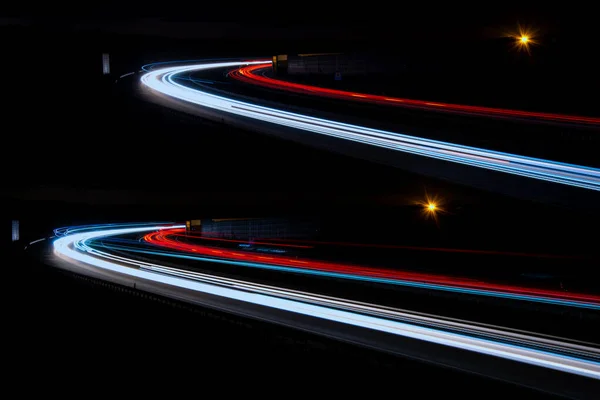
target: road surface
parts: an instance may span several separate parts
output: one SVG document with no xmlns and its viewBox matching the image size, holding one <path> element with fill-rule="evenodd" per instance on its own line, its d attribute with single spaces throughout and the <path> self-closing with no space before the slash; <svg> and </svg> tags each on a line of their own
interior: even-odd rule
<svg viewBox="0 0 600 400">
<path fill-rule="evenodd" d="M 580 398 L 590 397 L 590 391 L 600 377 L 600 354 L 596 346 L 563 338 L 554 337 L 433 315 L 265 284 L 177 267 L 168 261 L 173 255 L 148 251 L 152 245 L 144 240 L 144 236 L 170 229 L 181 229 L 182 225 L 152 224 L 96 225 L 56 229 L 52 237 L 31 242 L 30 247 L 46 245 L 51 253 L 46 260 L 58 267 L 172 298 L 274 322 L 368 346 L 503 379 L 553 392 Z M 128 244 L 129 248 L 110 248 L 104 241 L 109 238 Z M 179 259 L 194 258 L 187 253 L 178 254 Z"/>
<path fill-rule="evenodd" d="M 489 189 L 527 196 L 559 203 L 574 203 L 576 198 L 583 202 L 592 201 L 600 189 L 600 169 L 588 166 L 573 164 L 469 146 L 346 123 L 283 110 L 284 106 L 280 104 L 278 108 L 258 104 L 256 99 L 245 99 L 239 95 L 229 94 L 221 88 L 209 88 L 210 84 L 196 81 L 183 80 L 192 73 L 215 70 L 226 74 L 232 68 L 247 65 L 263 66 L 265 61 L 248 61 L 208 62 L 150 69 L 141 76 L 141 83 L 147 89 L 141 92 L 153 101 L 208 118 L 304 142 L 318 142 L 319 146 L 396 166 L 421 173 Z M 553 188 L 554 183 L 573 188 L 578 192 Z M 516 176 L 527 181 L 510 179 Z M 493 171 L 490 175 L 482 171 Z"/>
</svg>

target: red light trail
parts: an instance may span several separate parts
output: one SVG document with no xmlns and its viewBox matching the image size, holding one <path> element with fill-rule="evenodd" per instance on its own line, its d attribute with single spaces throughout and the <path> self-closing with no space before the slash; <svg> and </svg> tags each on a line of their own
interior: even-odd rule
<svg viewBox="0 0 600 400">
<path fill-rule="evenodd" d="M 349 100 L 409 108 L 414 108 L 429 111 L 452 113 L 458 113 L 468 115 L 478 115 L 490 117 L 517 118 L 525 118 L 553 122 L 563 122 L 594 125 L 600 125 L 600 118 L 594 117 L 516 110 L 478 106 L 455 104 L 393 97 L 353 92 L 307 85 L 272 78 L 256 73 L 260 70 L 271 68 L 264 65 L 251 65 L 242 67 L 230 73 L 229 76 L 239 81 L 272 89 L 289 91 L 302 94 L 317 95 L 345 100 Z"/>
<path fill-rule="evenodd" d="M 236 261 L 250 262 L 326 272 L 403 281 L 407 281 L 464 288 L 540 297 L 578 301 L 589 303 L 600 303 L 600 296 L 587 294 L 509 285 L 482 281 L 473 279 L 415 272 L 400 271 L 390 269 L 343 264 L 313 260 L 306 260 L 277 255 L 259 255 L 241 250 L 232 250 L 212 247 L 178 241 L 176 237 L 184 233 L 186 229 L 173 229 L 150 233 L 144 236 L 145 241 L 152 244 L 174 250 L 200 255 Z"/>
</svg>

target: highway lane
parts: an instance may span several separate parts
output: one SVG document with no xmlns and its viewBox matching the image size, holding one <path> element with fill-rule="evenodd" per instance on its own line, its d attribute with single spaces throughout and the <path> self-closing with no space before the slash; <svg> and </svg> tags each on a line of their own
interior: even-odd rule
<svg viewBox="0 0 600 400">
<path fill-rule="evenodd" d="M 116 253 L 97 248 L 93 242 L 103 238 L 125 235 L 141 235 L 174 226 L 151 224 L 147 225 L 111 226 L 93 226 L 57 231 L 52 245 L 56 256 L 63 261 L 55 264 L 79 273 L 96 276 L 159 294 L 286 324 L 351 341 L 436 362 L 435 358 L 442 357 L 444 365 L 460 364 L 463 369 L 491 374 L 507 374 L 521 383 L 531 385 L 536 374 L 566 373 L 570 376 L 578 376 L 576 387 L 570 387 L 573 378 L 562 378 L 561 388 L 552 388 L 584 399 L 592 379 L 600 379 L 600 366 L 597 349 L 584 344 L 557 338 L 540 337 L 526 332 L 516 332 L 497 327 L 484 326 L 464 321 L 458 321 L 338 298 L 293 290 L 170 267 L 161 263 L 144 260 L 122 251 Z M 404 340 L 434 346 L 438 350 L 411 346 L 407 349 Z M 463 358 L 452 358 L 447 351 L 459 352 Z M 552 385 L 552 381 L 540 380 L 537 386 Z M 487 367 L 482 368 L 482 359 Z"/>
<path fill-rule="evenodd" d="M 141 82 L 156 93 L 160 93 L 173 98 L 214 110 L 282 126 L 311 132 L 330 137 L 348 140 L 353 142 L 391 150 L 395 152 L 405 153 L 514 175 L 596 191 L 600 190 L 600 169 L 517 155 L 411 136 L 302 115 L 268 107 L 264 107 L 212 93 L 197 86 L 190 87 L 177 82 L 177 76 L 188 74 L 195 71 L 215 69 L 224 69 L 242 65 L 262 65 L 264 61 L 242 62 L 209 63 L 162 68 L 148 72 L 142 76 Z"/>
<path fill-rule="evenodd" d="M 365 102 L 389 106 L 463 115 L 476 115 L 491 118 L 511 118 L 549 122 L 564 122 L 594 126 L 600 126 L 600 118 L 583 116 L 516 110 L 446 103 L 385 96 L 366 93 L 359 93 L 308 85 L 273 78 L 263 74 L 271 66 L 253 65 L 239 68 L 228 74 L 233 78 L 240 81 L 278 90 L 284 90 L 299 93 L 322 96 L 360 102 Z"/>
<path fill-rule="evenodd" d="M 480 259 L 471 260 L 472 255 L 461 257 L 462 264 L 479 263 L 479 268 L 475 272 L 461 273 L 444 269 L 439 263 L 426 260 L 415 265 L 406 253 L 397 253 L 389 258 L 390 263 L 383 271 L 365 259 L 362 264 L 352 260 L 341 262 L 334 257 L 326 257 L 328 261 L 323 263 L 322 257 L 310 256 L 295 249 L 284 253 L 269 251 L 261 245 L 252 250 L 245 247 L 215 242 L 199 246 L 197 241 L 191 242 L 195 246 L 191 249 L 189 240 L 176 236 L 174 241 L 185 246 L 171 248 L 154 239 L 163 235 L 172 236 L 171 229 L 146 234 L 141 238 L 133 236 L 109 237 L 95 240 L 89 245 L 98 250 L 156 262 L 174 268 L 294 290 L 304 291 L 326 296 L 331 296 L 393 308 L 408 308 L 415 312 L 437 315 L 441 317 L 494 325 L 513 329 L 597 344 L 598 338 L 592 328 L 600 322 L 597 304 L 566 301 L 559 297 L 584 293 L 576 286 L 536 279 L 524 279 L 520 275 L 495 276 L 495 271 L 504 267 L 494 265 L 494 271 L 488 271 L 488 264 Z M 483 290 L 480 286 L 495 283 L 506 292 Z M 517 259 L 509 262 L 517 262 L 521 270 L 528 270 L 531 261 Z M 541 297 L 536 293 L 540 288 L 544 293 L 557 294 L 559 298 Z M 340 273 L 327 270 L 331 264 L 341 269 Z M 381 272 L 393 274 L 393 278 L 382 278 Z M 593 295 L 597 291 L 592 286 L 586 293 Z M 344 250 L 338 246 L 335 255 L 343 254 Z M 379 251 L 368 253 L 377 258 Z M 471 287 L 460 287 L 461 282 L 466 283 Z M 419 260 L 427 254 L 421 253 Z M 439 281 L 448 283 L 440 286 Z"/>
<path fill-rule="evenodd" d="M 564 291 L 499 283 L 488 280 L 413 271 L 404 271 L 399 269 L 364 266 L 356 263 L 342 263 L 308 258 L 301 256 L 280 255 L 275 253 L 245 251 L 244 245 L 251 246 L 247 241 L 232 248 L 225 248 L 217 246 L 191 242 L 183 229 L 171 229 L 151 233 L 144 236 L 145 241 L 159 247 L 178 251 L 197 256 L 217 257 L 231 261 L 236 261 L 253 267 L 278 270 L 315 275 L 329 276 L 342 279 L 352 279 L 396 285 L 402 285 L 437 290 L 513 299 L 600 310 L 600 296 L 590 293 L 586 294 L 572 291 Z M 269 243 L 259 241 L 251 244 L 265 247 Z M 279 246 L 294 246 L 288 243 L 279 243 Z"/>
<path fill-rule="evenodd" d="M 227 81 L 222 87 L 224 92 L 232 94 L 238 93 L 255 99 L 274 102 L 273 108 L 278 108 L 280 104 L 285 104 L 287 110 L 319 117 L 387 131 L 401 132 L 409 135 L 509 153 L 600 168 L 594 151 L 600 144 L 600 125 L 526 117 L 495 116 L 457 111 L 452 112 L 420 107 L 405 107 L 404 103 L 369 101 L 367 97 L 343 96 L 333 96 L 319 93 L 319 88 L 313 91 L 286 90 L 285 83 L 278 87 L 258 83 L 245 77 L 241 80 L 235 69 L 229 72 Z M 352 86 L 351 82 L 332 82 L 326 80 L 317 84 L 325 88 L 335 89 L 340 86 Z M 310 78 L 288 77 L 285 82 L 311 85 Z M 261 68 L 259 77 L 279 80 L 269 68 Z M 193 77 L 211 77 L 206 72 L 200 72 L 189 75 Z M 374 83 L 372 89 L 361 89 L 362 92 L 377 91 L 378 83 Z M 388 92 L 384 98 L 396 99 Z M 385 85 L 378 90 L 389 91 Z M 207 87 L 219 86 L 214 84 Z"/>
</svg>

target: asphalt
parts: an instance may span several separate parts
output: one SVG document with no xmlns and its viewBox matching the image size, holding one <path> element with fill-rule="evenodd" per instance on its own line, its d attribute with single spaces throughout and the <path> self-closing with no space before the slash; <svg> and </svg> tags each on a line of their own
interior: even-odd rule
<svg viewBox="0 0 600 400">
<path fill-rule="evenodd" d="M 429 376 L 444 380 L 445 391 L 475 395 L 474 383 L 484 384 L 507 393 L 520 393 L 545 398 L 534 392 L 491 381 L 485 380 L 374 352 L 304 333 L 175 302 L 125 291 L 116 286 L 111 286 L 65 274 L 26 258 L 19 250 L 11 261 L 20 263 L 21 268 L 13 277 L 28 281 L 28 287 L 11 306 L 5 321 L 9 323 L 8 337 L 20 351 L 5 359 L 11 366 L 9 374 L 17 385 L 35 375 L 37 385 L 44 385 L 46 392 L 77 393 L 87 390 L 127 393 L 161 393 L 172 395 L 196 388 L 199 375 L 217 385 L 222 385 L 235 374 L 237 382 L 267 378 L 273 381 L 263 390 L 274 391 L 309 371 L 315 379 L 302 385 L 314 390 L 322 386 L 324 390 L 345 391 L 332 376 L 360 376 L 365 379 L 361 385 L 365 389 L 382 380 L 374 389 L 383 391 L 394 385 L 392 377 L 398 374 L 408 377 Z M 149 376 L 161 377 L 150 387 L 144 384 Z M 414 384 L 415 389 L 435 392 Z M 74 381 L 65 385 L 64 376 Z"/>
<path fill-rule="evenodd" d="M 343 121 L 422 137 L 524 155 L 592 166 L 599 166 L 594 149 L 599 148 L 600 130 L 596 127 L 572 124 L 544 123 L 529 120 L 513 120 L 459 115 L 451 113 L 431 112 L 392 106 L 373 105 L 357 101 L 338 100 L 328 98 L 322 99 L 317 96 L 294 94 L 244 83 L 229 79 L 223 89 L 234 93 L 284 104 L 288 107 L 295 107 L 309 109 L 313 115 L 339 119 L 343 117 Z M 197 73 L 195 76 L 202 77 L 204 73 Z M 341 90 L 347 90 L 342 85 Z"/>
<path fill-rule="evenodd" d="M 8 86 L 14 112 L 6 116 L 16 124 L 1 165 L 7 171 L 5 216 L 22 219 L 22 238 L 35 239 L 47 222 L 52 227 L 87 221 L 170 219 L 184 219 L 191 215 L 226 215 L 298 210 L 309 203 L 309 210 L 355 212 L 360 208 L 392 207 L 406 203 L 405 197 L 423 193 L 423 179 L 394 169 L 211 123 L 194 121 L 178 113 L 144 104 L 128 96 L 130 89 L 96 78 L 98 44 L 65 78 L 65 65 L 79 57 L 86 42 L 72 47 L 70 59 L 50 45 L 41 58 L 25 45 L 16 54 L 24 66 L 21 79 L 10 79 Z M 407 389 L 422 394 L 440 394 L 480 398 L 482 384 L 492 393 L 509 396 L 542 397 L 533 392 L 505 384 L 376 353 L 295 331 L 255 323 L 228 315 L 173 305 L 164 299 L 147 299 L 109 286 L 76 279 L 21 257 L 20 249 L 2 262 L 8 269 L 7 281 L 22 283 L 8 286 L 7 334 L 12 351 L 7 353 L 8 378 L 21 391 L 38 388 L 63 394 L 99 392 L 135 394 L 146 391 L 172 396 L 179 391 L 200 391 L 212 383 L 224 390 L 232 390 L 231 376 L 274 392 L 307 390 L 320 393 L 324 381 L 333 394 L 398 390 L 398 376 Z M 526 202 L 514 202 L 494 193 L 480 192 L 429 179 L 425 187 L 452 187 L 455 192 L 466 192 L 479 209 L 504 204 L 509 210 L 523 209 L 523 215 L 547 215 L 557 210 Z M 47 64 L 44 74 L 65 79 L 38 79 L 43 58 L 61 61 Z M 389 182 L 414 182 L 405 189 L 390 188 Z M 578 231 L 562 231 L 565 238 L 582 235 L 580 222 Z M 297 382 L 308 374 L 321 386 Z M 240 392 L 251 387 L 239 384 Z M 16 65 L 6 64 L 13 72 Z"/>
<path fill-rule="evenodd" d="M 331 296 L 412 311 L 504 327 L 594 344 L 598 344 L 596 327 L 600 322 L 600 313 L 596 310 L 502 298 L 419 288 L 313 275 L 192 260 L 179 260 L 164 256 L 127 253 L 142 260 L 157 260 L 164 265 L 257 283 Z M 454 257 L 453 262 L 461 261 L 463 265 L 479 266 L 478 271 L 463 275 L 473 279 L 494 280 L 507 284 L 523 285 L 560 290 L 560 278 L 548 279 L 529 279 L 521 274 L 501 274 L 501 269 L 491 267 L 486 262 L 486 258 Z M 410 258 L 400 251 L 386 259 L 396 270 L 432 273 L 443 273 L 456 276 L 461 273 L 449 266 L 454 265 L 447 255 L 427 254 Z M 107 245 L 118 245 L 121 243 L 108 240 Z M 521 272 L 527 269 L 527 265 L 520 265 Z M 482 264 L 490 268 L 482 272 Z M 336 251 L 333 255 L 338 255 L 342 251 Z M 299 255 L 300 260 L 307 258 Z M 353 257 L 354 264 L 359 262 Z M 136 235 L 130 239 L 139 239 Z M 491 261 L 495 257 L 486 257 Z M 147 250 L 156 250 L 151 247 Z"/>
<path fill-rule="evenodd" d="M 35 375 L 37 385 L 43 385 L 47 392 L 59 391 L 64 394 L 79 393 L 84 390 L 130 393 L 162 393 L 172 395 L 198 388 L 198 376 L 216 386 L 230 385 L 233 378 L 241 387 L 229 388 L 229 392 L 274 392 L 287 389 L 303 375 L 303 384 L 296 391 L 341 394 L 367 390 L 371 393 L 384 393 L 398 388 L 397 380 L 400 375 L 403 380 L 403 391 L 418 392 L 422 395 L 455 395 L 468 398 L 479 398 L 482 388 L 504 395 L 523 396 L 530 398 L 555 398 L 550 395 L 519 386 L 353 345 L 312 334 L 187 304 L 112 284 L 68 273 L 40 264 L 37 260 L 47 242 L 25 254 L 15 247 L 12 260 L 21 266 L 11 278 L 28 281 L 27 291 L 20 290 L 20 300 L 13 303 L 7 316 L 10 325 L 9 340 L 21 350 L 6 360 L 13 366 L 9 374 L 17 383 L 27 378 L 19 372 L 29 368 L 28 376 Z M 260 382 L 269 379 L 268 385 L 257 388 L 243 385 L 247 382 Z M 65 387 L 62 381 L 66 375 L 74 382 Z M 158 380 L 151 385 L 146 384 L 149 375 Z M 341 378 L 356 381 L 351 385 L 342 384 Z M 437 385 L 423 385 L 433 381 Z"/>
<path fill-rule="evenodd" d="M 211 109 L 196 107 L 192 104 L 152 93 L 149 89 L 140 87 L 138 95 L 142 98 L 163 107 L 170 108 L 194 117 L 211 120 L 224 125 L 232 126 L 326 150 L 326 151 L 393 167 L 398 171 L 408 171 L 413 174 L 434 178 L 434 180 L 451 182 L 460 186 L 468 186 L 485 191 L 489 191 L 522 199 L 554 204 L 594 212 L 595 208 L 588 206 L 597 200 L 597 192 L 565 185 L 559 185 L 541 180 L 526 178 L 500 172 L 487 170 L 411 154 L 392 151 L 374 146 L 366 147 L 362 144 L 318 134 L 272 124 Z M 262 96 L 256 97 L 235 93 L 236 98 L 269 106 L 319 116 L 328 115 L 347 122 L 355 122 L 355 114 L 350 112 L 348 107 L 337 114 L 322 110 L 327 108 L 319 108 L 315 101 L 310 108 L 298 108 L 284 98 L 289 94 L 279 94 L 284 97 L 276 101 L 267 99 Z M 231 96 L 237 90 L 232 90 L 230 85 L 220 89 L 218 84 L 202 84 L 205 91 Z M 223 76 L 224 72 L 215 70 L 214 77 Z M 505 145 L 513 142 L 504 140 Z M 544 149 L 550 146 L 539 146 Z M 443 133 L 448 136 L 447 130 Z"/>
</svg>

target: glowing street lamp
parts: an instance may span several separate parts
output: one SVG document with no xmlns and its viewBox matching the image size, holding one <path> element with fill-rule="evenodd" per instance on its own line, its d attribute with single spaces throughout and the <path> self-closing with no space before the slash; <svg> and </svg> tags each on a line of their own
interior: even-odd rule
<svg viewBox="0 0 600 400">
<path fill-rule="evenodd" d="M 531 29 L 524 28 L 520 26 L 518 28 L 518 33 L 513 33 L 509 35 L 515 39 L 515 43 L 514 45 L 516 49 L 524 51 L 530 54 L 530 49 L 531 45 L 535 45 L 538 44 L 535 38 L 536 31 Z"/>
<path fill-rule="evenodd" d="M 443 200 L 437 196 L 433 197 L 426 195 L 425 199 L 418 201 L 415 203 L 421 206 L 422 214 L 425 219 L 434 219 L 437 223 L 438 214 L 442 214 L 446 211 L 440 206 L 443 204 Z"/>
<path fill-rule="evenodd" d="M 444 206 L 446 202 L 441 196 L 437 195 L 431 196 L 425 193 L 425 197 L 419 200 L 415 200 L 414 204 L 419 206 L 421 216 L 425 219 L 433 219 L 437 225 L 438 221 L 438 216 L 446 213 L 447 212 Z"/>
</svg>

